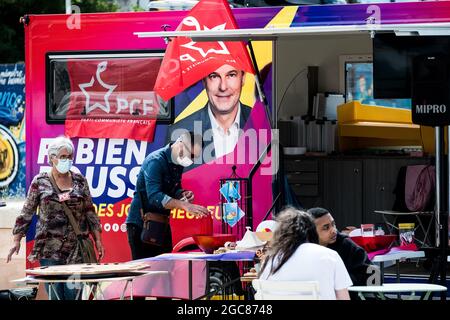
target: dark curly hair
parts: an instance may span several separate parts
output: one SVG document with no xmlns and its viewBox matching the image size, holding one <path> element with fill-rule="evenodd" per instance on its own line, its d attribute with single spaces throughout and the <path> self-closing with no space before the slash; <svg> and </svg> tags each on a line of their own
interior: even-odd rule
<svg viewBox="0 0 450 320">
<path fill-rule="evenodd" d="M 292 256 L 299 246 L 305 243 L 318 243 L 318 236 L 314 222 L 309 214 L 291 207 L 288 207 L 278 214 L 276 220 L 279 224 L 274 233 L 267 256 L 262 267 L 261 272 L 266 268 L 269 263 L 271 264 L 270 269 L 270 274 L 276 273 L 283 265 Z"/>
</svg>

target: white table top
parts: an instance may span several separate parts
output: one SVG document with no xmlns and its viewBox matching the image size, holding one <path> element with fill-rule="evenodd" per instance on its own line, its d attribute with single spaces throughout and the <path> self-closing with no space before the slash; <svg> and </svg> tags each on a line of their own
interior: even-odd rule
<svg viewBox="0 0 450 320">
<path fill-rule="evenodd" d="M 141 271 L 148 268 L 148 264 L 130 261 L 132 262 L 118 263 L 107 263 L 85 264 L 73 264 L 63 265 L 43 266 L 26 270 L 26 274 L 37 276 L 70 276 L 74 274 L 82 275 L 86 277 L 92 275 L 95 279 L 96 275 L 107 274 L 114 274 L 127 276 L 123 274 L 132 272 Z"/>
<path fill-rule="evenodd" d="M 24 278 L 17 279 L 12 281 L 18 284 L 18 285 L 22 284 L 29 285 L 27 284 L 48 283 L 68 283 L 66 282 L 75 283 L 97 283 L 104 282 L 123 281 L 127 281 L 132 280 L 138 277 L 144 276 L 168 274 L 168 271 L 142 271 L 144 272 L 139 272 L 135 275 L 127 276 L 122 276 L 102 278 L 96 278 L 93 275 L 92 278 L 82 278 L 74 276 L 66 279 L 56 278 L 58 279 L 52 279 L 51 277 L 43 278 L 37 278 L 32 276 L 28 276 Z"/>
<path fill-rule="evenodd" d="M 373 212 L 386 215 L 430 215 L 434 213 L 435 212 L 431 211 L 407 212 L 396 211 L 388 210 L 376 210 Z"/>
<path fill-rule="evenodd" d="M 447 291 L 446 287 L 440 285 L 424 283 L 387 283 L 389 284 L 384 284 L 380 286 L 352 286 L 348 288 L 349 291 L 360 292 L 372 292 L 388 293 L 411 292 L 434 292 Z"/>
<path fill-rule="evenodd" d="M 161 261 L 181 260 L 192 261 L 202 260 L 207 261 L 253 261 L 255 255 L 255 251 L 251 250 L 233 250 L 224 253 L 216 254 L 209 254 L 201 252 L 175 253 L 167 253 L 159 255 L 155 257 L 141 259 L 139 260 L 135 260 L 135 262 Z"/>
<path fill-rule="evenodd" d="M 423 251 L 408 251 L 402 250 L 394 253 L 390 253 L 382 255 L 378 255 L 373 257 L 372 262 L 380 262 L 395 261 L 405 259 L 416 258 L 420 258 L 425 257 L 425 252 Z"/>
</svg>

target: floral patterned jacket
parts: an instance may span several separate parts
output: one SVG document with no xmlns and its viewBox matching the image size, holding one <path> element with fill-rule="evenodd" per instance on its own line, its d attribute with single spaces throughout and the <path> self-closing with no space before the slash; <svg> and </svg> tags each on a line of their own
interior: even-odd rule
<svg viewBox="0 0 450 320">
<path fill-rule="evenodd" d="M 32 222 L 33 217 L 36 213 L 38 218 L 36 229 L 34 246 L 28 258 L 31 261 L 39 259 L 52 259 L 61 261 L 67 264 L 82 263 L 81 256 L 77 248 L 77 237 L 64 210 L 62 203 L 60 203 L 58 194 L 53 188 L 49 178 L 49 173 L 44 172 L 35 176 L 30 186 L 27 197 L 20 215 L 17 217 L 15 225 L 13 229 L 13 234 L 26 234 Z M 66 202 L 76 220 L 78 221 L 80 230 L 83 236 L 88 237 L 90 233 L 97 230 L 101 232 L 101 227 L 99 219 L 95 212 L 87 181 L 83 175 L 71 171 L 72 177 L 72 188 L 69 193 L 70 197 Z M 36 211 L 39 206 L 38 213 Z"/>
</svg>

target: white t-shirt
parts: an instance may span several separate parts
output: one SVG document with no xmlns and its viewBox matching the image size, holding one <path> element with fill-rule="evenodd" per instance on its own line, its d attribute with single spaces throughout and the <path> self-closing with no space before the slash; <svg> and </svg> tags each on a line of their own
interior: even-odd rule
<svg viewBox="0 0 450 320">
<path fill-rule="evenodd" d="M 301 245 L 291 257 L 283 265 L 276 273 L 269 276 L 271 263 L 270 259 L 259 279 L 269 280 L 292 281 L 318 281 L 319 285 L 319 296 L 321 300 L 336 300 L 335 290 L 340 290 L 348 288 L 352 285 L 351 279 L 342 260 L 336 251 L 327 248 L 314 243 L 306 243 Z"/>
</svg>

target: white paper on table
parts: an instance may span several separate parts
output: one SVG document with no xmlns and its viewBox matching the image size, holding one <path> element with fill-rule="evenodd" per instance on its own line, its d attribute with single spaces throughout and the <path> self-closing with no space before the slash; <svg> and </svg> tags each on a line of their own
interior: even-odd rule
<svg viewBox="0 0 450 320">
<path fill-rule="evenodd" d="M 261 241 L 256 235 L 255 233 L 251 231 L 249 227 L 247 227 L 247 230 L 242 240 L 236 242 L 237 246 L 236 247 L 237 250 L 256 250 L 260 248 L 265 245 L 266 242 Z"/>
</svg>

